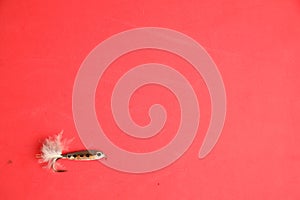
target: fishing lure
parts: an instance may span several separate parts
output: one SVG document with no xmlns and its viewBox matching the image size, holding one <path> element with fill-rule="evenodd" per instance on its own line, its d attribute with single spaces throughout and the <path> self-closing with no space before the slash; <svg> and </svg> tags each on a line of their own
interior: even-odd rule
<svg viewBox="0 0 300 200">
<path fill-rule="evenodd" d="M 57 169 L 57 165 L 56 161 L 60 159 L 75 160 L 82 161 L 99 160 L 103 158 L 106 158 L 106 156 L 102 151 L 96 150 L 87 150 L 72 152 L 62 154 L 67 148 L 68 143 L 70 143 L 70 140 L 62 140 L 62 132 L 57 135 L 56 136 L 47 138 L 44 142 L 41 149 L 41 153 L 36 155 L 38 159 L 39 157 L 39 162 L 42 163 L 48 163 L 47 165 L 49 169 L 51 169 L 55 172 L 64 172 L 67 170 Z"/>
</svg>

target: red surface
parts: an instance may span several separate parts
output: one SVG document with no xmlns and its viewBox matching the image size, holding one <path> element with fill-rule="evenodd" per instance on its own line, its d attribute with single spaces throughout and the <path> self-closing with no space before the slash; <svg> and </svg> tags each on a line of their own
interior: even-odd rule
<svg viewBox="0 0 300 200">
<path fill-rule="evenodd" d="M 234 0 L 190 1 L 186 4 L 179 1 L 120 1 L 112 3 L 93 1 L 86 3 L 75 1 L 28 1 L 2 0 L 0 4 L 0 47 L 1 131 L 0 148 L 1 152 L 0 169 L 0 199 L 170 199 L 300 199 L 300 134 L 299 115 L 300 101 L 299 89 L 300 39 L 300 2 L 296 0 L 274 0 L 256 1 Z M 56 174 L 41 168 L 34 157 L 38 151 L 41 140 L 64 129 L 66 138 L 75 138 L 71 146 L 72 150 L 84 148 L 75 129 L 72 113 L 72 89 L 74 80 L 81 63 L 93 47 L 113 34 L 136 27 L 157 26 L 177 30 L 194 38 L 207 50 L 216 63 L 223 77 L 227 94 L 228 102 L 226 123 L 219 141 L 209 156 L 201 161 L 196 157 L 208 124 L 210 111 L 208 95 L 203 82 L 190 68 L 182 68 L 199 92 L 202 115 L 199 133 L 191 147 L 177 162 L 162 170 L 152 173 L 136 175 L 115 171 L 96 162 L 85 163 L 62 162 L 69 172 Z M 109 133 L 110 138 L 123 147 L 132 150 L 144 147 L 141 151 L 147 151 L 160 147 L 172 137 L 172 129 L 177 128 L 168 124 L 170 131 L 149 143 L 137 141 L 126 141 L 127 137 L 118 137 L 116 132 Z M 152 100 L 167 103 L 166 99 L 173 100 L 173 96 L 160 88 L 144 88 L 145 90 L 135 95 L 131 103 L 135 106 L 144 105 L 142 97 L 153 94 L 153 90 L 158 89 L 163 93 L 162 98 Z M 143 109 L 133 109 L 132 114 L 139 124 L 148 122 Z M 167 108 L 171 110 L 174 123 L 178 122 L 178 110 L 176 101 Z M 103 123 L 107 130 L 116 128 L 110 121 L 111 116 L 109 113 Z M 97 108 L 100 113 L 107 108 L 97 101 Z M 149 57 L 136 56 L 139 61 L 149 61 Z M 112 69 L 106 76 L 119 76 Z M 104 84 L 111 84 L 109 77 Z M 162 55 L 158 59 L 167 58 Z"/>
</svg>

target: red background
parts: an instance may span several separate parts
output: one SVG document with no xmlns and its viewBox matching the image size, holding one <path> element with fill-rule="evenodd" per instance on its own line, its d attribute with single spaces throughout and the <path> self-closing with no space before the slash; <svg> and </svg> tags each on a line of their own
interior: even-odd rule
<svg viewBox="0 0 300 200">
<path fill-rule="evenodd" d="M 1 0 L 0 5 L 0 85 L 1 93 L 0 148 L 1 152 L 0 169 L 0 199 L 178 199 L 300 199 L 300 147 L 299 120 L 300 97 L 299 92 L 300 36 L 300 0 L 271 0 L 259 1 L 233 0 L 189 1 L 185 3 L 181 1 L 87 1 L 32 1 Z M 110 169 L 97 162 L 86 163 L 66 161 L 61 163 L 70 171 L 63 173 L 53 173 L 42 168 L 35 158 L 43 139 L 64 129 L 66 138 L 75 138 L 69 149 L 75 150 L 84 148 L 77 134 L 72 116 L 72 89 L 76 74 L 83 60 L 96 45 L 110 36 L 128 29 L 147 26 L 155 26 L 174 29 L 190 36 L 200 43 L 210 54 L 221 72 L 225 85 L 228 99 L 226 123 L 219 141 L 211 153 L 203 161 L 196 158 L 209 122 L 210 111 L 209 97 L 201 77 L 183 63 L 166 55 L 145 51 L 120 59 L 119 63 L 124 63 L 125 67 L 112 67 L 106 73 L 100 83 L 97 93 L 97 109 L 99 117 L 109 136 L 116 144 L 133 151 L 147 151 L 161 147 L 172 138 L 172 134 L 178 125 L 178 103 L 172 94 L 160 87 L 149 86 L 143 88 L 132 97 L 131 105 L 133 118 L 140 124 L 148 122 L 145 114 L 149 105 L 156 102 L 166 104 L 166 109 L 170 112 L 167 124 L 162 133 L 151 141 L 130 140 L 122 135 L 112 122 L 109 106 L 109 86 L 107 91 L 102 91 L 103 85 L 111 86 L 122 70 L 134 63 L 150 62 L 153 58 L 174 66 L 186 75 L 194 87 L 200 100 L 201 112 L 201 121 L 198 135 L 189 150 L 177 161 L 163 170 L 145 174 L 128 174 Z M 161 97 L 148 98 L 158 93 Z"/>
</svg>

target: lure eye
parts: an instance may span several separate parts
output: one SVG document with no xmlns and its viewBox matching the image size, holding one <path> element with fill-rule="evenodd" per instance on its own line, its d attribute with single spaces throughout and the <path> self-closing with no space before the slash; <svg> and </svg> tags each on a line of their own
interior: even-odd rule
<svg viewBox="0 0 300 200">
<path fill-rule="evenodd" d="M 96 155 L 100 157 L 102 155 L 99 151 Z"/>
</svg>

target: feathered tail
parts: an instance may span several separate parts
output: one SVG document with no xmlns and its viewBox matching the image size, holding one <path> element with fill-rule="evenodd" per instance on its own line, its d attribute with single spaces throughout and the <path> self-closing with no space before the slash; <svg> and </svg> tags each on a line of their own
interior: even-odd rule
<svg viewBox="0 0 300 200">
<path fill-rule="evenodd" d="M 46 138 L 42 146 L 40 155 L 38 155 L 40 158 L 39 162 L 42 163 L 48 163 L 47 165 L 49 169 L 52 168 L 55 172 L 56 170 L 56 161 L 61 158 L 62 158 L 62 154 L 64 150 L 66 150 L 68 142 L 69 144 L 70 142 L 71 141 L 63 140 L 62 139 L 63 130 L 59 134 L 53 137 Z"/>
</svg>

